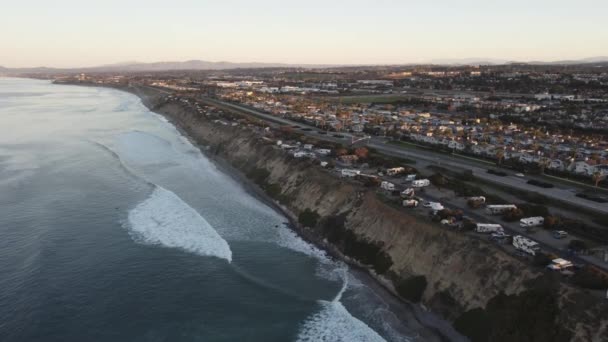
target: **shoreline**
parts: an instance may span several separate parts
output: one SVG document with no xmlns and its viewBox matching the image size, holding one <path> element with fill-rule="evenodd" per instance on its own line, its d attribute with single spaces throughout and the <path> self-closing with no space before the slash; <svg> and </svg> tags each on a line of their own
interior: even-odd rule
<svg viewBox="0 0 608 342">
<path fill-rule="evenodd" d="M 340 252 L 333 246 L 315 236 L 307 229 L 299 224 L 296 215 L 274 200 L 261 188 L 246 177 L 241 171 L 234 167 L 226 160 L 216 155 L 212 154 L 183 128 L 168 115 L 155 111 L 149 96 L 132 88 L 106 87 L 94 85 L 86 85 L 84 86 L 107 88 L 125 92 L 136 96 L 149 111 L 166 119 L 183 136 L 207 158 L 222 172 L 238 183 L 247 193 L 286 217 L 288 228 L 295 232 L 299 237 L 323 251 L 330 257 L 345 263 L 356 278 L 373 293 L 381 299 L 388 307 L 390 312 L 400 319 L 415 319 L 417 325 L 433 332 L 440 341 L 467 341 L 468 339 L 457 332 L 449 321 L 426 309 L 420 304 L 415 304 L 400 298 L 386 280 L 378 276 L 367 266 L 361 264 Z"/>
</svg>

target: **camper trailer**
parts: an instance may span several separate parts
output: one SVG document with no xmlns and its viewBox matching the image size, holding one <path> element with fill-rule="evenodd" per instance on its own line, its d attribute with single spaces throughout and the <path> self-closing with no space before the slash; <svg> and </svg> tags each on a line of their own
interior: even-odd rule
<svg viewBox="0 0 608 342">
<path fill-rule="evenodd" d="M 395 190 L 395 185 L 393 183 L 386 181 L 382 181 L 381 185 L 379 186 L 383 189 L 388 191 L 392 191 Z"/>
<path fill-rule="evenodd" d="M 500 215 L 511 210 L 514 210 L 518 208 L 515 205 L 511 204 L 506 204 L 504 205 L 490 205 L 486 206 L 486 212 L 491 215 Z"/>
<path fill-rule="evenodd" d="M 477 222 L 475 231 L 478 233 L 492 233 L 503 232 L 503 227 L 499 224 L 482 223 L 478 223 Z"/>
<path fill-rule="evenodd" d="M 533 256 L 540 251 L 540 247 L 538 243 L 520 235 L 518 235 L 513 238 L 513 246 L 517 249 Z"/>
<path fill-rule="evenodd" d="M 430 185 L 430 181 L 427 179 L 423 179 L 419 180 L 413 180 L 411 186 L 415 188 L 419 188 L 423 187 L 428 186 Z"/>
<path fill-rule="evenodd" d="M 535 227 L 540 226 L 544 224 L 544 218 L 539 216 L 540 217 L 534 217 L 522 218 L 520 221 L 520 225 L 522 228 Z"/>
</svg>

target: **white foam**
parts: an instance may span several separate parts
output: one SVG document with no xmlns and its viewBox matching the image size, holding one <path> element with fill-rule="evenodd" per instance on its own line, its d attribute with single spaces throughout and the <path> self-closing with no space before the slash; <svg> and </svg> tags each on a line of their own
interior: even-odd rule
<svg viewBox="0 0 608 342">
<path fill-rule="evenodd" d="M 385 341 L 381 336 L 364 323 L 351 315 L 341 302 L 321 302 L 323 309 L 309 318 L 303 325 L 300 330 L 297 340 L 299 342 L 318 341 L 335 342 L 342 341 L 346 342 L 359 341 L 373 342 L 376 341 Z"/>
<path fill-rule="evenodd" d="M 130 211 L 128 215 L 128 229 L 136 241 L 148 244 L 155 244 L 173 248 L 178 248 L 204 256 L 212 256 L 224 259 L 231 262 L 232 258 L 232 253 L 228 244 L 201 215 L 172 192 L 157 186 L 153 193 L 143 202 Z"/>
<path fill-rule="evenodd" d="M 298 335 L 297 342 L 319 341 L 336 342 L 345 341 L 343 342 L 360 341 L 373 342 L 377 341 L 382 342 L 386 340 L 382 337 L 362 321 L 352 316 L 340 301 L 344 293 L 348 287 L 348 270 L 345 265 L 335 270 L 337 274 L 340 274 L 343 281 L 342 287 L 332 301 L 319 301 L 322 307 L 321 311 L 310 316 L 303 324 Z"/>
</svg>

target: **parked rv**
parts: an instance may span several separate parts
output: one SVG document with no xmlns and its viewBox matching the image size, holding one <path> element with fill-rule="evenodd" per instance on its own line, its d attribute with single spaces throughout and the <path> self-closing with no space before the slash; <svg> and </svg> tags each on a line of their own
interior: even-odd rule
<svg viewBox="0 0 608 342">
<path fill-rule="evenodd" d="M 417 207 L 419 203 L 417 200 L 413 199 L 407 199 L 402 202 L 402 203 L 404 207 L 413 208 L 413 207 Z"/>
<path fill-rule="evenodd" d="M 511 235 L 505 234 L 504 231 L 500 231 L 500 232 L 493 233 L 490 235 L 490 239 L 500 244 L 503 244 L 508 242 L 508 241 L 511 237 Z"/>
<path fill-rule="evenodd" d="M 544 222 L 544 218 L 539 216 L 538 217 L 534 217 L 522 218 L 520 221 L 520 226 L 523 228 L 533 227 L 542 226 Z"/>
<path fill-rule="evenodd" d="M 540 251 L 540 247 L 538 243 L 520 235 L 518 235 L 513 238 L 513 245 L 516 249 L 531 255 L 533 256 Z"/>
<path fill-rule="evenodd" d="M 511 204 L 505 204 L 503 205 L 490 205 L 486 206 L 486 212 L 491 215 L 500 215 L 511 210 L 514 210 L 518 208 L 515 205 Z"/>
<path fill-rule="evenodd" d="M 341 177 L 354 177 L 360 174 L 361 173 L 360 170 L 346 169 L 342 169 L 341 172 Z"/>
<path fill-rule="evenodd" d="M 396 168 L 391 168 L 386 170 L 386 174 L 389 176 L 394 176 L 405 172 L 405 168 L 403 167 L 394 167 Z"/>
<path fill-rule="evenodd" d="M 568 237 L 568 233 L 564 231 L 563 231 L 556 230 L 552 231 L 552 236 L 557 239 L 562 239 Z"/>
<path fill-rule="evenodd" d="M 395 185 L 393 183 L 386 181 L 382 181 L 381 185 L 379 186 L 383 189 L 388 191 L 392 191 L 395 190 Z"/>
<path fill-rule="evenodd" d="M 557 258 L 552 260 L 551 264 L 547 265 L 547 269 L 548 268 L 555 271 L 560 271 L 565 270 L 569 268 L 574 267 L 573 263 L 567 260 L 561 258 Z"/>
<path fill-rule="evenodd" d="M 445 209 L 441 203 L 437 202 L 425 202 L 422 207 L 429 208 L 435 212 Z"/>
<path fill-rule="evenodd" d="M 415 190 L 412 188 L 408 188 L 401 192 L 401 197 L 404 198 L 410 198 L 414 196 L 415 194 Z"/>
<path fill-rule="evenodd" d="M 427 179 L 423 179 L 419 180 L 413 180 L 411 186 L 415 188 L 419 188 L 423 187 L 428 186 L 430 185 L 430 181 Z"/>
<path fill-rule="evenodd" d="M 483 196 L 473 196 L 475 197 L 471 197 L 467 198 L 467 201 L 471 201 L 476 202 L 480 204 L 485 204 L 486 200 L 487 199 Z"/>
<path fill-rule="evenodd" d="M 499 224 L 481 223 L 477 223 L 476 226 L 476 230 L 474 230 L 478 233 L 493 233 L 504 232 L 503 227 Z"/>
</svg>

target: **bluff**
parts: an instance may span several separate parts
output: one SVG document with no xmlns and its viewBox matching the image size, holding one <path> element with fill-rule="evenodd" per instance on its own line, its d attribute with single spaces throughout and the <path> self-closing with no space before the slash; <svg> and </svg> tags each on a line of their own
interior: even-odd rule
<svg viewBox="0 0 608 342">
<path fill-rule="evenodd" d="M 388 203 L 372 189 L 341 179 L 308 161 L 292 158 L 275 146 L 261 139 L 260 135 L 242 127 L 219 124 L 174 102 L 148 101 L 151 109 L 166 116 L 198 143 L 206 146 L 209 154 L 225 160 L 262 188 L 271 197 L 301 222 L 300 232 L 304 237 L 330 246 L 348 258 L 366 267 L 390 289 L 403 298 L 422 304 L 451 321 L 459 331 L 477 341 L 608 341 L 608 306 L 605 301 L 560 281 L 553 275 L 534 268 L 498 248 L 472 236 L 447 230 L 424 218 Z"/>
</svg>

